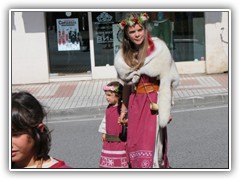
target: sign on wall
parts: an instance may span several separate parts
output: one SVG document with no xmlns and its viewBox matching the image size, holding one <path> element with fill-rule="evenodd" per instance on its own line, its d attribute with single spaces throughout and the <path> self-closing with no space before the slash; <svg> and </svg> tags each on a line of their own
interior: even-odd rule
<svg viewBox="0 0 240 180">
<path fill-rule="evenodd" d="M 58 51 L 65 51 L 80 50 L 80 36 L 79 31 L 78 18 L 70 18 L 68 19 L 56 19 L 57 27 L 57 35 L 58 47 Z"/>
</svg>

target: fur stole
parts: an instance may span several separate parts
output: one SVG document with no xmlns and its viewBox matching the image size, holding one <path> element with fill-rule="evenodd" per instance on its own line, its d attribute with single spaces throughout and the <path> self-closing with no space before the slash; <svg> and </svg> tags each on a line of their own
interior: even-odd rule
<svg viewBox="0 0 240 180">
<path fill-rule="evenodd" d="M 114 65 L 118 74 L 119 78 L 126 83 L 138 83 L 139 75 L 143 74 L 147 75 L 151 77 L 156 77 L 160 79 L 160 88 L 158 97 L 159 113 L 158 120 L 161 127 L 165 127 L 168 123 L 170 115 L 171 106 L 172 98 L 171 91 L 171 87 L 176 88 L 179 83 L 179 75 L 174 61 L 173 60 L 169 50 L 166 45 L 163 41 L 157 38 L 152 38 L 155 47 L 153 52 L 145 59 L 144 64 L 139 70 L 133 72 L 132 68 L 127 65 L 124 60 L 122 54 L 121 48 L 116 55 L 114 61 Z"/>
</svg>

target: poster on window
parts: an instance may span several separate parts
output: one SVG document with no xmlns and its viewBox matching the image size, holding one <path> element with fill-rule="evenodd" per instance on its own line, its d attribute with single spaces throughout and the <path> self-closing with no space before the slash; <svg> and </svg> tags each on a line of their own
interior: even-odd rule
<svg viewBox="0 0 240 180">
<path fill-rule="evenodd" d="M 57 33 L 58 47 L 58 51 L 71 51 L 80 50 L 80 36 L 79 31 L 78 18 L 70 18 L 68 19 L 56 19 L 57 27 Z"/>
</svg>

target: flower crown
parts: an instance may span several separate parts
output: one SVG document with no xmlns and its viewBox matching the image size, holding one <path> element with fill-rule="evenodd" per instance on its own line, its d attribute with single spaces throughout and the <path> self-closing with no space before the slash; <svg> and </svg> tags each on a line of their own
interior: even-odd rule
<svg viewBox="0 0 240 180">
<path fill-rule="evenodd" d="M 130 17 L 123 20 L 119 23 L 120 28 L 123 30 L 126 25 L 129 26 L 133 26 L 133 25 L 138 23 L 142 24 L 149 19 L 149 17 L 147 13 L 141 13 L 139 17 L 134 17 L 132 14 Z"/>
<path fill-rule="evenodd" d="M 105 85 L 104 87 L 103 85 L 103 90 L 106 91 L 112 91 L 118 93 L 119 89 L 118 91 L 118 87 L 113 86 L 109 86 Z"/>
</svg>

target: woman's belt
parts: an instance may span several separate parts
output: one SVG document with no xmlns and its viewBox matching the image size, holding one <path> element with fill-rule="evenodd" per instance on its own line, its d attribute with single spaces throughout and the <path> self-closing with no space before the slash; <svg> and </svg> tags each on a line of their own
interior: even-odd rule
<svg viewBox="0 0 240 180">
<path fill-rule="evenodd" d="M 135 93 L 144 94 L 152 92 L 158 92 L 159 90 L 159 85 L 154 83 L 142 83 L 140 82 L 136 87 Z"/>
</svg>

